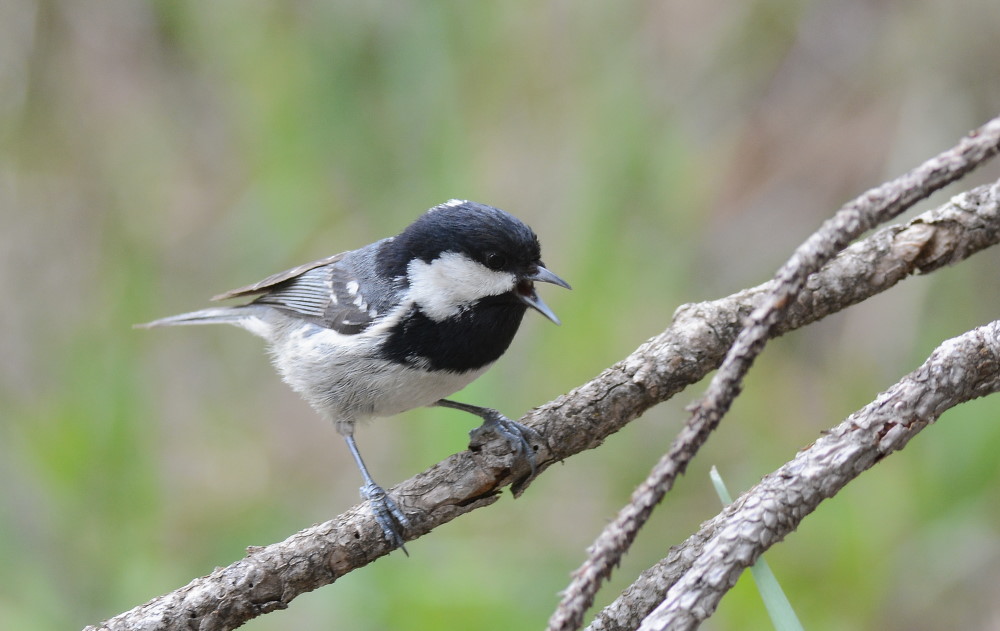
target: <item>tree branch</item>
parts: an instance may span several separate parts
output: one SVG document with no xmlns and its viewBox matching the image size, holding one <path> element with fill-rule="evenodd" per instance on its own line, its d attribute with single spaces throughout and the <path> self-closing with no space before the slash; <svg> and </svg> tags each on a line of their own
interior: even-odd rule
<svg viewBox="0 0 1000 631">
<path fill-rule="evenodd" d="M 549 622 L 548 631 L 572 631 L 581 627 L 584 613 L 592 604 L 596 592 L 618 564 L 653 511 L 718 425 L 741 390 L 743 378 L 769 339 L 773 337 L 811 275 L 856 238 L 873 227 L 896 216 L 933 192 L 956 180 L 996 154 L 1000 146 L 1000 118 L 996 118 L 960 140 L 956 146 L 934 157 L 908 173 L 869 191 L 844 206 L 804 242 L 778 271 L 768 293 L 760 305 L 752 311 L 701 400 L 693 408 L 693 413 L 666 453 L 633 493 L 629 502 L 605 528 L 588 550 L 588 557 L 575 572 Z"/>
<path fill-rule="evenodd" d="M 771 288 L 771 282 L 719 300 L 680 307 L 669 328 L 587 383 L 524 416 L 521 420 L 539 430 L 547 444 L 537 445 L 539 470 L 587 449 L 594 448 L 654 404 L 666 400 L 716 367 L 740 330 L 740 324 Z M 302 530 L 282 542 L 248 550 L 248 556 L 88 630 L 181 629 L 221 630 L 234 628 L 259 615 L 282 608 L 299 595 L 335 581 L 339 577 L 390 552 L 381 531 L 365 505 L 359 505 L 330 521 Z M 1000 241 L 1000 185 L 994 184 L 965 193 L 937 210 L 927 212 L 907 224 L 887 228 L 845 250 L 808 281 L 775 334 L 801 327 L 882 291 L 911 274 L 954 263 Z M 494 503 L 503 487 L 512 483 L 515 495 L 524 491 L 526 470 L 512 467 L 508 445 L 497 437 L 475 436 L 468 451 L 458 453 L 395 487 L 392 493 L 413 524 L 405 536 L 412 540 L 464 513 Z"/>
<path fill-rule="evenodd" d="M 831 497 L 881 459 L 903 448 L 912 437 L 939 418 L 946 410 L 970 400 L 1000 391 L 1000 320 L 941 343 L 924 364 L 799 453 L 795 458 L 767 476 L 709 521 L 685 542 L 672 548 L 667 557 L 641 575 L 639 579 L 599 614 L 587 631 L 648 631 L 692 629 L 714 612 L 722 595 L 734 585 L 741 572 L 766 550 L 789 534 L 824 500 Z"/>
</svg>

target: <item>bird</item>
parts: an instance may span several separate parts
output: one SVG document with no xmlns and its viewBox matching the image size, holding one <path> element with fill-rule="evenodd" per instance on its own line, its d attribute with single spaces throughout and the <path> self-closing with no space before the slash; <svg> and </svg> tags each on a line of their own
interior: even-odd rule
<svg viewBox="0 0 1000 631">
<path fill-rule="evenodd" d="M 496 410 L 446 399 L 488 370 L 508 348 L 529 307 L 557 325 L 561 322 L 536 292 L 535 283 L 550 283 L 570 290 L 570 285 L 542 264 L 540 242 L 531 228 L 504 210 L 473 201 L 453 199 L 428 209 L 397 235 L 274 274 L 258 282 L 216 295 L 213 300 L 252 299 L 245 304 L 213 307 L 135 325 L 139 328 L 223 323 L 240 327 L 266 340 L 272 363 L 282 379 L 343 437 L 364 482 L 360 490 L 390 546 L 405 549 L 405 530 L 411 523 L 396 501 L 373 480 L 354 439 L 355 427 L 374 418 L 389 417 L 417 407 L 437 406 L 469 412 L 483 419 L 483 428 L 494 430 L 510 442 L 516 456 L 527 458 L 533 477 L 536 457 L 529 441 L 539 438 L 535 430 L 509 419 Z"/>
</svg>

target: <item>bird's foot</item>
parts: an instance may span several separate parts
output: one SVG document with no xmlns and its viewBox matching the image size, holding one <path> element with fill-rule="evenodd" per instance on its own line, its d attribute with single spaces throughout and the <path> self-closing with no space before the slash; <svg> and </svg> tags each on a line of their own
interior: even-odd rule
<svg viewBox="0 0 1000 631">
<path fill-rule="evenodd" d="M 393 548 L 399 547 L 408 556 L 404 543 L 403 531 L 410 526 L 409 520 L 396 503 L 383 488 L 373 483 L 369 483 L 361 487 L 360 492 L 362 498 L 368 501 L 376 519 L 386 538 Z"/>
<path fill-rule="evenodd" d="M 530 427 L 512 420 L 495 410 L 488 408 L 482 408 L 484 424 L 470 432 L 470 436 L 474 441 L 482 431 L 493 431 L 506 439 L 510 445 L 516 457 L 525 459 L 530 466 L 530 474 L 526 480 L 530 480 L 535 476 L 537 463 L 535 451 L 531 443 L 532 441 L 541 442 L 542 438 L 539 432 Z"/>
</svg>

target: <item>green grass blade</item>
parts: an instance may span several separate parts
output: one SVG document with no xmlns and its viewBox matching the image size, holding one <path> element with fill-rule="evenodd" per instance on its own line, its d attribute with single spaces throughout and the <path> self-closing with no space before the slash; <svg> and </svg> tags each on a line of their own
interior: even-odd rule
<svg viewBox="0 0 1000 631">
<path fill-rule="evenodd" d="M 760 557 L 754 565 L 750 568 L 752 576 L 773 624 L 775 629 L 779 631 L 803 631 L 803 628 L 787 597 L 781 588 L 774 574 L 764 559 Z M 710 476 L 717 493 L 724 506 L 731 503 L 732 499 L 717 469 L 713 466 L 710 472 Z"/>
</svg>

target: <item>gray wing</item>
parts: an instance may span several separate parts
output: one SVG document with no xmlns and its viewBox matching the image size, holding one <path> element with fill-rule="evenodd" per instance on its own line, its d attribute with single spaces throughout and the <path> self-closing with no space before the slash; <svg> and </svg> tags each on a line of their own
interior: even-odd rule
<svg viewBox="0 0 1000 631">
<path fill-rule="evenodd" d="M 237 297 L 259 295 L 252 304 L 264 304 L 346 335 L 361 333 L 381 314 L 367 301 L 362 293 L 362 283 L 355 270 L 349 253 L 342 253 L 306 264 L 272 275 L 257 283 L 218 295 L 213 300 L 219 300 Z"/>
<path fill-rule="evenodd" d="M 344 258 L 349 252 L 343 252 L 289 269 L 272 275 L 256 283 L 225 292 L 214 296 L 211 300 L 216 301 L 238 297 L 254 295 L 270 291 L 283 282 L 292 280 L 311 270 L 322 266 L 334 264 Z"/>
</svg>

